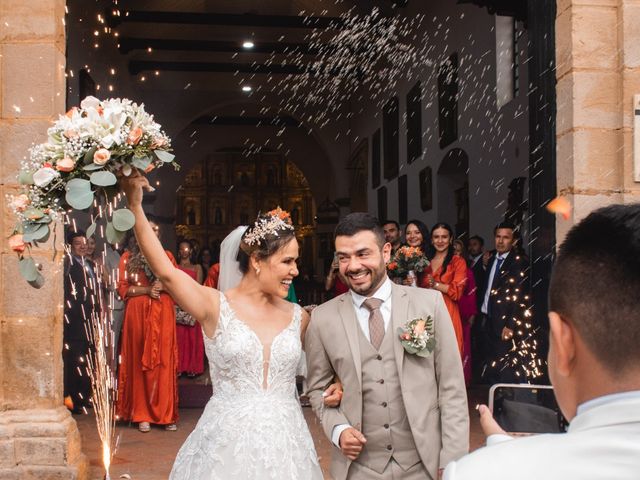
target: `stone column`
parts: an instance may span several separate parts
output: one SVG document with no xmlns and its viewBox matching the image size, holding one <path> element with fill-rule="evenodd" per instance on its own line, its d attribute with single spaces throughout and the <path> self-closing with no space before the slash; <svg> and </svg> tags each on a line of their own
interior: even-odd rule
<svg viewBox="0 0 640 480">
<path fill-rule="evenodd" d="M 598 207 L 613 203 L 640 201 L 640 184 L 633 181 L 632 150 L 633 93 L 640 93 L 640 53 L 638 49 L 640 38 L 640 4 L 635 0 L 558 0 L 556 27 L 557 92 L 557 183 L 559 193 L 565 194 L 573 206 L 572 217 L 569 222 L 559 219 L 557 223 L 557 238 L 560 242 L 570 226 Z"/>
<path fill-rule="evenodd" d="M 53 239 L 33 253 L 36 261 L 42 264 L 46 283 L 41 290 L 32 289 L 18 274 L 16 255 L 7 248 L 6 239 L 12 232 L 15 221 L 3 206 L 0 225 L 3 236 L 0 262 L 0 479 L 86 479 L 86 460 L 80 449 L 80 438 L 75 421 L 62 405 L 62 278 L 59 253 L 54 259 Z M 65 111 L 65 34 L 64 27 L 65 1 L 59 0 L 0 0 L 0 201 L 5 203 L 5 195 L 17 191 L 16 175 L 31 143 L 46 141 L 46 132 L 52 120 Z M 59 251 L 62 240 L 62 228 L 57 228 L 57 246 Z"/>
</svg>

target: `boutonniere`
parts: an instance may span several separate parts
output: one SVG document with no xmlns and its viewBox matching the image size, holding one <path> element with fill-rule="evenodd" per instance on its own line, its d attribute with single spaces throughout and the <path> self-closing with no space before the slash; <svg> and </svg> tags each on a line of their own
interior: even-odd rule
<svg viewBox="0 0 640 480">
<path fill-rule="evenodd" d="M 422 318 L 417 318 L 409 321 L 402 327 L 398 328 L 398 332 L 401 343 L 407 353 L 417 355 L 421 357 L 428 357 L 434 350 L 436 343 L 432 317 L 428 316 L 426 320 Z"/>
</svg>

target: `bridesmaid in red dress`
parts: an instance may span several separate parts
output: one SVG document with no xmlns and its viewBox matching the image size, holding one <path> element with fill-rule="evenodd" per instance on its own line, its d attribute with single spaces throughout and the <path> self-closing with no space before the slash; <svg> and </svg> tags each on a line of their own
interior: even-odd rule
<svg viewBox="0 0 640 480">
<path fill-rule="evenodd" d="M 193 325 L 177 324 L 176 329 L 179 358 L 178 370 L 179 374 L 186 373 L 188 377 L 194 377 L 203 373 L 204 369 L 204 346 L 202 330 L 199 324 L 195 323 Z M 203 282 L 203 271 L 201 265 L 192 263 L 192 246 L 188 241 L 184 241 L 179 244 L 179 262 L 178 267 L 190 276 L 200 284 Z"/>
<path fill-rule="evenodd" d="M 464 292 L 467 279 L 467 269 L 466 262 L 461 258 L 454 255 L 453 240 L 453 231 L 447 223 L 438 223 L 431 229 L 431 245 L 428 250 L 427 255 L 430 261 L 430 266 L 419 276 L 418 286 L 425 288 L 431 288 L 442 293 L 446 305 L 452 321 L 460 353 L 463 354 L 463 332 L 461 318 L 458 303 Z"/>
</svg>

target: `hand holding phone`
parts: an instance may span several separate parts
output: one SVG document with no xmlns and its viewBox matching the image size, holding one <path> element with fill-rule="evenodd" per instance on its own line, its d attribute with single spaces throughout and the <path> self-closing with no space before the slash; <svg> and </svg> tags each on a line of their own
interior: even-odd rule
<svg viewBox="0 0 640 480">
<path fill-rule="evenodd" d="M 489 407 L 497 424 L 505 431 L 511 434 L 561 433 L 566 431 L 567 423 L 562 414 L 554 396 L 553 387 L 548 385 L 508 384 L 496 384 L 491 387 L 489 394 Z"/>
</svg>

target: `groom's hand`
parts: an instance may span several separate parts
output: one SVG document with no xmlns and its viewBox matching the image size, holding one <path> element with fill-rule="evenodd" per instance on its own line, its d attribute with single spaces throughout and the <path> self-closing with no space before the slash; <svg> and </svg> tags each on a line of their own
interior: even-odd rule
<svg viewBox="0 0 640 480">
<path fill-rule="evenodd" d="M 362 433 L 353 427 L 351 427 L 344 430 L 340 435 L 339 442 L 342 453 L 348 458 L 353 461 L 355 461 L 361 452 L 366 443 L 366 439 Z"/>
</svg>

